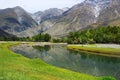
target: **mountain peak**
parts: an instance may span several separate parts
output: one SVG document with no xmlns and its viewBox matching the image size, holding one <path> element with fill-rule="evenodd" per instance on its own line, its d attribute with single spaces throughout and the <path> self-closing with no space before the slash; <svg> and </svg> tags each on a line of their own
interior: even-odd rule
<svg viewBox="0 0 120 80">
<path fill-rule="evenodd" d="M 26 11 L 22 8 L 19 6 L 17 6 L 13 8 L 16 13 L 21 14 L 25 13 Z"/>
<path fill-rule="evenodd" d="M 23 7 L 17 6 L 13 8 L 16 10 L 25 10 L 22 8 Z"/>
<path fill-rule="evenodd" d="M 64 11 L 66 11 L 70 9 L 69 7 L 65 7 L 61 9 Z"/>
<path fill-rule="evenodd" d="M 18 17 L 18 21 L 21 22 L 22 21 L 22 17 L 21 17 L 25 12 L 26 11 L 19 6 L 17 6 L 13 8 L 15 13 L 16 13 L 17 17 Z"/>
</svg>

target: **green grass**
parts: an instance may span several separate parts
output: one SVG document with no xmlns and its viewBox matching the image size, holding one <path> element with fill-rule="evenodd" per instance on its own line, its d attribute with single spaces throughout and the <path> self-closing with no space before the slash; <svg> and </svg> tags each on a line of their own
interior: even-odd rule
<svg viewBox="0 0 120 80">
<path fill-rule="evenodd" d="M 75 72 L 60 68 L 55 67 L 47 64 L 42 61 L 39 59 L 29 59 L 13 52 L 8 49 L 9 46 L 17 44 L 18 43 L 3 43 L 5 44 L 0 43 L 0 80 L 115 80 L 114 78 L 110 77 L 96 77 L 88 75 Z"/>
<path fill-rule="evenodd" d="M 80 46 L 72 45 L 68 45 L 67 48 L 70 49 L 81 51 L 86 51 L 91 53 L 92 54 L 100 55 L 107 56 L 116 57 L 120 57 L 120 49 L 118 48 L 108 48 L 102 47 L 98 47 L 94 44 L 95 45 L 78 45 Z"/>
</svg>

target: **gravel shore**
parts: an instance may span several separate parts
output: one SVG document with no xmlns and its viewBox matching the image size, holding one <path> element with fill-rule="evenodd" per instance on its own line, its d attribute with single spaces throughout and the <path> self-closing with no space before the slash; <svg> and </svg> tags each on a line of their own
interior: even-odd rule
<svg viewBox="0 0 120 80">
<path fill-rule="evenodd" d="M 109 48 L 120 48 L 120 45 L 116 44 L 96 44 L 97 47 L 101 47 L 102 49 L 102 47 Z"/>
</svg>

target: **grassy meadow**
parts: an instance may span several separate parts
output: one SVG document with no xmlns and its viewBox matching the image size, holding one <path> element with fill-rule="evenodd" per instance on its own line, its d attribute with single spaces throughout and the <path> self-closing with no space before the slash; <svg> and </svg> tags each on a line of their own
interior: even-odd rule
<svg viewBox="0 0 120 80">
<path fill-rule="evenodd" d="M 99 44 L 98 45 L 94 44 L 89 44 L 87 45 L 68 45 L 67 48 L 70 49 L 80 51 L 86 51 L 91 53 L 92 54 L 100 55 L 107 56 L 116 57 L 120 57 L 120 48 L 104 47 L 104 45 L 102 48 L 102 44 L 100 48 L 99 46 L 98 48 Z"/>
<path fill-rule="evenodd" d="M 18 45 L 18 43 L 0 43 L 0 80 L 115 80 L 114 78 L 110 77 L 97 77 L 79 73 L 64 69 L 55 67 L 45 63 L 39 59 L 31 59 L 21 56 L 23 55 L 17 54 L 15 53 L 10 50 L 9 51 L 9 47 L 14 45 Z"/>
</svg>

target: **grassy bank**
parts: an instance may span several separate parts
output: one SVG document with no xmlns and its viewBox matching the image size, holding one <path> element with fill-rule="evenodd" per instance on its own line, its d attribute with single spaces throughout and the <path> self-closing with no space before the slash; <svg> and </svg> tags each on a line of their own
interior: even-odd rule
<svg viewBox="0 0 120 80">
<path fill-rule="evenodd" d="M 103 46 L 99 47 L 98 46 L 100 45 L 94 45 L 96 44 L 92 45 L 68 45 L 67 48 L 69 49 L 81 51 L 86 51 L 91 53 L 92 54 L 100 55 L 107 56 L 116 57 L 120 57 L 120 48 L 104 47 L 105 46 L 101 47 Z"/>
<path fill-rule="evenodd" d="M 84 74 L 82 74 L 75 72 L 59 68 L 49 65 L 45 63 L 39 59 L 29 59 L 24 57 L 9 50 L 8 47 L 12 45 L 14 45 L 17 43 L 0 43 L 0 80 L 115 80 L 114 78 L 108 77 L 96 77 Z"/>
</svg>

